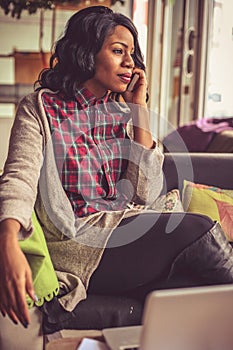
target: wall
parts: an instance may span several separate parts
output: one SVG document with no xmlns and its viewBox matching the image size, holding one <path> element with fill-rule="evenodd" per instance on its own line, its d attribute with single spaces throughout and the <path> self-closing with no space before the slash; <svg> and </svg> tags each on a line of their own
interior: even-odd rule
<svg viewBox="0 0 233 350">
<path fill-rule="evenodd" d="M 30 16 L 26 11 L 23 12 L 20 20 L 4 15 L 3 9 L 0 9 L 0 73 L 0 84 L 15 84 L 15 73 L 14 58 L 10 56 L 14 50 L 27 52 L 28 51 L 33 51 L 38 52 L 40 48 L 39 42 L 40 24 L 40 17 L 39 13 Z M 5 104 L 0 104 L 0 169 L 2 169 L 6 158 L 8 146 L 10 130 L 13 123 L 15 109 L 13 104 Z M 50 51 L 51 45 L 51 35 L 52 27 L 51 23 L 52 17 L 52 11 L 44 11 L 44 25 L 43 30 L 44 34 L 41 41 L 43 51 Z M 70 11 L 63 11 L 62 16 L 60 12 L 57 14 L 55 35 L 58 36 L 62 31 L 63 25 L 70 15 Z"/>
<path fill-rule="evenodd" d="M 15 66 L 14 58 L 10 57 L 14 50 L 19 51 L 32 51 L 39 52 L 40 48 L 44 51 L 50 51 L 52 44 L 52 11 L 48 10 L 44 11 L 43 28 L 43 34 L 41 39 L 40 36 L 40 22 L 41 18 L 39 12 L 35 14 L 30 15 L 25 11 L 22 12 L 21 19 L 16 19 L 5 15 L 2 9 L 0 9 L 0 84 L 15 84 Z M 3 167 L 7 154 L 10 130 L 13 122 L 15 110 L 14 105 L 5 103 L 3 104 L 0 103 L 0 171 Z M 73 11 L 62 10 L 62 11 L 56 10 L 55 30 L 55 40 L 62 34 L 64 26 L 68 19 L 73 13 Z M 131 0 L 126 0 L 124 7 L 118 1 L 112 8 L 114 11 L 123 13 L 128 16 L 131 16 Z"/>
<path fill-rule="evenodd" d="M 13 122 L 13 118 L 6 118 L 2 117 L 0 120 L 0 127 L 1 125 L 0 132 L 0 172 L 0 174 L 3 167 L 3 163 L 4 164 L 8 149 L 8 147 L 10 132 Z"/>
</svg>

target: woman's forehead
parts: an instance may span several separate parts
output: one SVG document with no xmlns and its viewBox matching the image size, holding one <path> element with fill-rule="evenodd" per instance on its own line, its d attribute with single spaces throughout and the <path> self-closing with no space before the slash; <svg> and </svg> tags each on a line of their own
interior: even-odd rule
<svg viewBox="0 0 233 350">
<path fill-rule="evenodd" d="M 119 25 L 114 28 L 114 29 L 110 34 L 106 36 L 104 43 L 105 44 L 112 44 L 116 42 L 127 45 L 127 47 L 132 48 L 134 47 L 134 39 L 132 34 L 129 29 L 121 25 Z"/>
</svg>

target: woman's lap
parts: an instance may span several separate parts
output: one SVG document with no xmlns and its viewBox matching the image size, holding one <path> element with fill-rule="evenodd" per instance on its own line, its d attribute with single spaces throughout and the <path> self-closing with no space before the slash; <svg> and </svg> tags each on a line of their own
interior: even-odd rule
<svg viewBox="0 0 233 350">
<path fill-rule="evenodd" d="M 172 263 L 179 253 L 207 232 L 213 225 L 212 220 L 206 217 L 194 214 L 180 213 L 165 214 L 157 213 L 144 213 L 134 217 L 124 219 L 121 224 L 112 234 L 104 253 L 101 261 L 97 269 L 90 280 L 89 292 L 102 294 L 109 293 L 118 293 L 122 291 L 131 290 L 155 281 L 160 281 L 166 276 L 170 269 Z"/>
</svg>

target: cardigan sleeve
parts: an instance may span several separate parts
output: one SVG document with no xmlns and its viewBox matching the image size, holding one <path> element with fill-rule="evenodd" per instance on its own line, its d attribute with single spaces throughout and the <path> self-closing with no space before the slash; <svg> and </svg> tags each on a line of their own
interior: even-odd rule
<svg viewBox="0 0 233 350">
<path fill-rule="evenodd" d="M 154 201 L 159 195 L 162 189 L 163 183 L 163 173 L 162 168 L 164 156 L 158 146 L 155 145 L 153 149 L 149 149 L 131 140 L 131 146 L 129 158 L 128 165 L 124 178 L 130 182 L 130 188 L 133 188 L 133 195 L 131 192 L 131 201 L 137 204 L 147 206 L 153 203 Z"/>
<path fill-rule="evenodd" d="M 164 156 L 162 152 L 155 141 L 154 142 L 153 148 L 149 149 L 138 143 L 133 140 L 133 127 L 131 119 L 127 125 L 127 134 L 129 138 L 130 142 L 130 150 L 127 168 L 123 178 L 127 180 L 125 185 L 124 190 L 127 196 L 133 203 L 145 206 L 150 206 L 156 199 L 160 195 L 163 185 L 163 166 Z"/>
<path fill-rule="evenodd" d="M 39 119 L 34 105 L 30 96 L 27 96 L 19 103 L 12 129 L 10 139 L 8 155 L 0 181 L 0 221 L 9 218 L 16 219 L 21 225 L 20 238 L 25 238 L 31 233 L 32 229 L 31 218 L 33 209 L 37 194 L 37 188 L 40 171 L 43 159 L 43 139 Z"/>
</svg>

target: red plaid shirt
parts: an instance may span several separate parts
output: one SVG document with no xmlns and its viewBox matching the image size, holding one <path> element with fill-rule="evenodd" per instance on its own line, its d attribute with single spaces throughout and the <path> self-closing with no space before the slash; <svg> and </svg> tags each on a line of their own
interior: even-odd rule
<svg viewBox="0 0 233 350">
<path fill-rule="evenodd" d="M 96 99 L 85 87 L 77 91 L 76 99 L 70 100 L 65 100 L 61 94 L 56 94 L 43 91 L 42 100 L 49 123 L 51 131 L 56 163 L 63 187 L 70 201 L 76 215 L 80 217 L 99 211 L 120 210 L 126 207 L 128 200 L 118 185 L 126 168 L 130 145 L 129 139 L 126 133 L 126 126 L 129 119 L 129 115 L 123 112 L 118 108 L 116 103 L 111 100 L 107 94 L 101 99 Z"/>
</svg>

